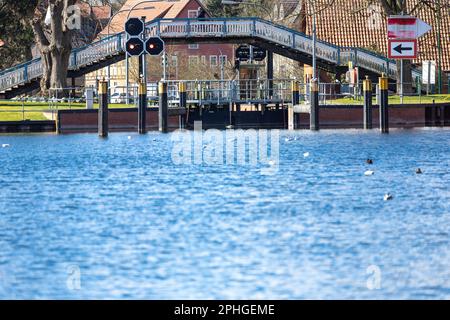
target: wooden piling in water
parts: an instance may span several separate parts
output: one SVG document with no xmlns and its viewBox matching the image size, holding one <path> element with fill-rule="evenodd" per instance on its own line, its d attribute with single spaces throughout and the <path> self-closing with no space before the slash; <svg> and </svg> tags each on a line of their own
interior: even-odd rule
<svg viewBox="0 0 450 320">
<path fill-rule="evenodd" d="M 380 98 L 379 109 L 380 125 L 380 129 L 381 133 L 389 133 L 389 124 L 388 91 L 388 79 L 385 75 L 384 72 L 380 78 L 379 77 Z"/>
<path fill-rule="evenodd" d="M 364 129 L 372 129 L 373 125 L 372 118 L 372 84 L 371 80 L 367 77 L 366 78 L 363 82 L 364 105 L 363 110 L 363 123 Z"/>
<path fill-rule="evenodd" d="M 315 131 L 316 131 L 320 129 L 319 117 L 319 86 L 317 78 L 310 81 L 310 130 Z"/>
<path fill-rule="evenodd" d="M 167 83 L 165 82 L 160 82 L 159 85 L 159 131 L 166 133 L 168 132 L 168 100 L 167 87 Z"/>
<path fill-rule="evenodd" d="M 108 107 L 108 82 L 106 81 L 100 81 L 99 86 L 99 99 L 98 122 L 98 135 L 101 137 L 107 137 L 108 135 L 109 128 Z"/>
<path fill-rule="evenodd" d="M 147 93 L 146 84 L 142 81 L 139 85 L 138 94 L 139 94 L 138 115 L 138 133 L 141 134 L 145 134 L 146 132 L 146 122 L 147 100 Z"/>
</svg>

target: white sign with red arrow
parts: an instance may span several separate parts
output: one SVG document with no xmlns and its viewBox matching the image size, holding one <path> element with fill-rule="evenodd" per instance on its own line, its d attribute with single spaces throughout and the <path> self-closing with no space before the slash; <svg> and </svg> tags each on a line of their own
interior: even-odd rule
<svg viewBox="0 0 450 320">
<path fill-rule="evenodd" d="M 390 16 L 388 19 L 388 27 L 387 25 L 388 37 L 390 39 L 416 39 L 420 37 L 431 30 L 432 27 L 420 19 L 412 16 Z"/>
</svg>

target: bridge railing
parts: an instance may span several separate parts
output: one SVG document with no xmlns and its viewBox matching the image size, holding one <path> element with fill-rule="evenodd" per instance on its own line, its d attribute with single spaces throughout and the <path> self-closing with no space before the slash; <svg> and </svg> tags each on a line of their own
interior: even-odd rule
<svg viewBox="0 0 450 320">
<path fill-rule="evenodd" d="M 298 50 L 311 55 L 313 54 L 312 38 L 300 32 L 260 19 L 256 19 L 255 26 L 255 35 L 267 40 Z M 339 61 L 339 48 L 335 45 L 318 40 L 316 43 L 316 54 L 318 58 L 337 64 Z"/>
<path fill-rule="evenodd" d="M 243 80 L 205 80 L 178 81 L 176 80 L 168 81 L 168 90 L 169 100 L 177 100 L 179 97 L 177 89 L 181 81 L 185 84 L 188 101 L 193 101 L 203 103 L 215 103 L 219 104 L 233 102 L 246 103 L 244 102 L 275 103 L 289 103 L 292 99 L 291 79 L 276 79 L 272 80 L 262 79 L 247 79 Z"/>
<path fill-rule="evenodd" d="M 122 52 L 125 44 L 125 37 L 123 33 L 117 33 L 119 34 L 112 35 L 86 46 L 73 50 L 71 55 L 69 69 L 77 69 L 90 64 L 98 61 L 102 59 Z"/>
<path fill-rule="evenodd" d="M 42 65 L 39 58 L 30 61 L 5 70 L 0 73 L 0 92 L 19 85 L 42 75 Z"/>
<path fill-rule="evenodd" d="M 164 38 L 171 38 L 232 37 L 258 37 L 279 45 L 312 55 L 312 42 L 310 37 L 297 31 L 257 18 L 219 18 L 197 19 L 156 19 L 147 24 L 147 35 L 154 36 L 158 35 Z M 340 48 L 332 44 L 317 40 L 316 53 L 318 58 L 336 65 L 345 65 L 350 61 L 354 61 L 356 65 L 377 73 L 385 72 L 392 78 L 396 77 L 397 69 L 393 61 L 363 49 L 347 48 Z M 69 69 L 74 70 L 100 61 L 110 56 L 123 52 L 125 41 L 125 36 L 123 32 L 105 38 L 81 48 L 73 50 L 70 57 Z M 24 64 L 0 72 L 0 92 L 27 82 L 41 76 L 43 71 L 40 59 L 36 59 Z M 421 77 L 420 70 L 413 70 L 413 78 Z"/>
</svg>

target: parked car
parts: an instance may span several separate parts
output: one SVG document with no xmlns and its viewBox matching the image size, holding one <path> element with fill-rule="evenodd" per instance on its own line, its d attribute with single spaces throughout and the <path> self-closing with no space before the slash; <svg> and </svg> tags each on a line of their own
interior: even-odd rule
<svg viewBox="0 0 450 320">
<path fill-rule="evenodd" d="M 110 98 L 110 102 L 113 104 L 121 104 L 126 103 L 126 94 L 124 93 L 113 93 Z"/>
</svg>

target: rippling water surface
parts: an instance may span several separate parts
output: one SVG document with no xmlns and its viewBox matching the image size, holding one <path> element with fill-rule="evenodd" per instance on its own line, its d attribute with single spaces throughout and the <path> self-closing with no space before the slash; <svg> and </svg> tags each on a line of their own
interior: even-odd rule
<svg viewBox="0 0 450 320">
<path fill-rule="evenodd" d="M 146 135 L 113 134 L 105 141 L 94 135 L 54 135 L 0 136 L 0 144 L 11 145 L 0 149 L 0 298 L 57 298 L 219 299 L 440 298 L 450 298 L 450 130 L 397 130 L 386 136 L 372 131 L 281 132 L 279 172 L 273 175 L 261 175 L 261 166 L 219 165 L 177 165 L 172 162 L 172 134 L 150 133 Z M 392 201 L 382 201 L 388 191 L 395 197 Z M 369 167 L 376 172 L 372 177 L 363 176 Z M 372 167 L 365 163 L 366 157 L 374 159 Z M 425 174 L 415 175 L 416 167 L 421 167 Z"/>
</svg>

